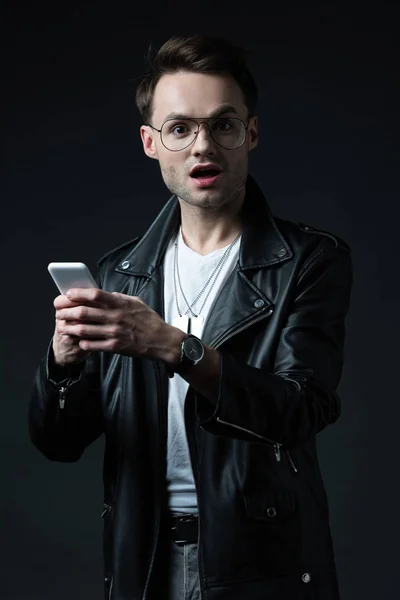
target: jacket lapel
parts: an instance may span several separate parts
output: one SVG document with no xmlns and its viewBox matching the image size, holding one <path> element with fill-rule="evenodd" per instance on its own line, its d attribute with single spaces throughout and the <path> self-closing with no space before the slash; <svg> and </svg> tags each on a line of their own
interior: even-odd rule
<svg viewBox="0 0 400 600">
<path fill-rule="evenodd" d="M 137 282 L 135 294 L 141 298 L 145 303 L 164 318 L 164 278 L 162 261 L 171 236 L 177 233 L 180 223 L 180 210 L 177 198 L 173 195 L 161 211 L 135 247 L 124 257 L 115 270 L 119 273 L 136 278 Z"/>
<path fill-rule="evenodd" d="M 243 230 L 238 263 L 217 298 L 211 310 L 204 328 L 202 339 L 206 344 L 217 347 L 229 338 L 260 320 L 270 315 L 273 310 L 273 303 L 268 296 L 268 291 L 265 286 L 260 287 L 260 283 L 262 272 L 270 267 L 288 260 L 292 258 L 293 252 L 278 228 L 264 196 L 252 177 L 249 176 L 246 185 L 246 195 L 243 207 Z"/>
<path fill-rule="evenodd" d="M 239 267 L 236 267 L 226 282 L 211 308 L 203 330 L 202 339 L 207 345 L 214 347 L 218 347 L 225 341 L 240 331 L 248 327 L 253 323 L 269 315 L 271 310 L 272 304 L 270 300 L 248 280 Z"/>
</svg>

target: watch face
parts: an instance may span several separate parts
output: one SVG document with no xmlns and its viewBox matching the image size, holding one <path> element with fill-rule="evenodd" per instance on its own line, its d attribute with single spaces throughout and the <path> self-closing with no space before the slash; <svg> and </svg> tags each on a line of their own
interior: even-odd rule
<svg viewBox="0 0 400 600">
<path fill-rule="evenodd" d="M 198 338 L 194 337 L 190 337 L 185 340 L 184 346 L 184 352 L 187 358 L 194 362 L 199 361 L 203 356 L 204 352 L 204 348 L 202 342 Z"/>
</svg>

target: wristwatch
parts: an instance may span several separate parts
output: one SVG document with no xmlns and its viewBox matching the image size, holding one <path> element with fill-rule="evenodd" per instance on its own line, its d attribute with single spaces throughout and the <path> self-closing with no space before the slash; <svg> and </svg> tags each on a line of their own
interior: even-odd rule
<svg viewBox="0 0 400 600">
<path fill-rule="evenodd" d="M 179 374 L 185 374 L 190 371 L 192 367 L 199 363 L 202 359 L 204 355 L 204 345 L 200 339 L 192 334 L 187 334 L 181 345 L 181 355 L 180 362 L 173 369 L 173 371 Z"/>
</svg>

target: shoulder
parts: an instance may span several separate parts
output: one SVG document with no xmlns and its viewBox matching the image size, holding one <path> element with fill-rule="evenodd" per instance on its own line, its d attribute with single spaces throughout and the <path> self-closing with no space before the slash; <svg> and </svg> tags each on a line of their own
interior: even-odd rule
<svg viewBox="0 0 400 600">
<path fill-rule="evenodd" d="M 341 281 L 347 289 L 351 289 L 353 278 L 353 261 L 351 248 L 348 243 L 334 232 L 303 223 L 285 220 L 277 218 L 276 221 L 279 228 L 294 252 L 295 267 L 298 282 L 307 274 L 307 281 L 320 279 L 322 273 L 330 273 L 331 280 L 336 282 Z"/>
<path fill-rule="evenodd" d="M 351 248 L 347 242 L 333 231 L 327 230 L 308 224 L 286 220 L 278 217 L 274 217 L 276 223 L 280 230 L 292 245 L 297 246 L 298 249 L 306 247 L 314 247 L 336 249 L 341 250 L 348 254 L 351 254 Z"/>
</svg>

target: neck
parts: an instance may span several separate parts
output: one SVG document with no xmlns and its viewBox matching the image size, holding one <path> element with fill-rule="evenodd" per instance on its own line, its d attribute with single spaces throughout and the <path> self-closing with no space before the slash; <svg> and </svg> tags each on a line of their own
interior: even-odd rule
<svg viewBox="0 0 400 600">
<path fill-rule="evenodd" d="M 232 243 L 242 229 L 242 221 L 241 210 L 243 202 L 243 197 L 238 202 L 234 203 L 220 211 L 207 208 L 193 206 L 179 200 L 181 208 L 181 220 L 182 236 L 186 245 L 196 252 L 202 255 L 206 255 L 218 249 L 226 246 Z"/>
</svg>

